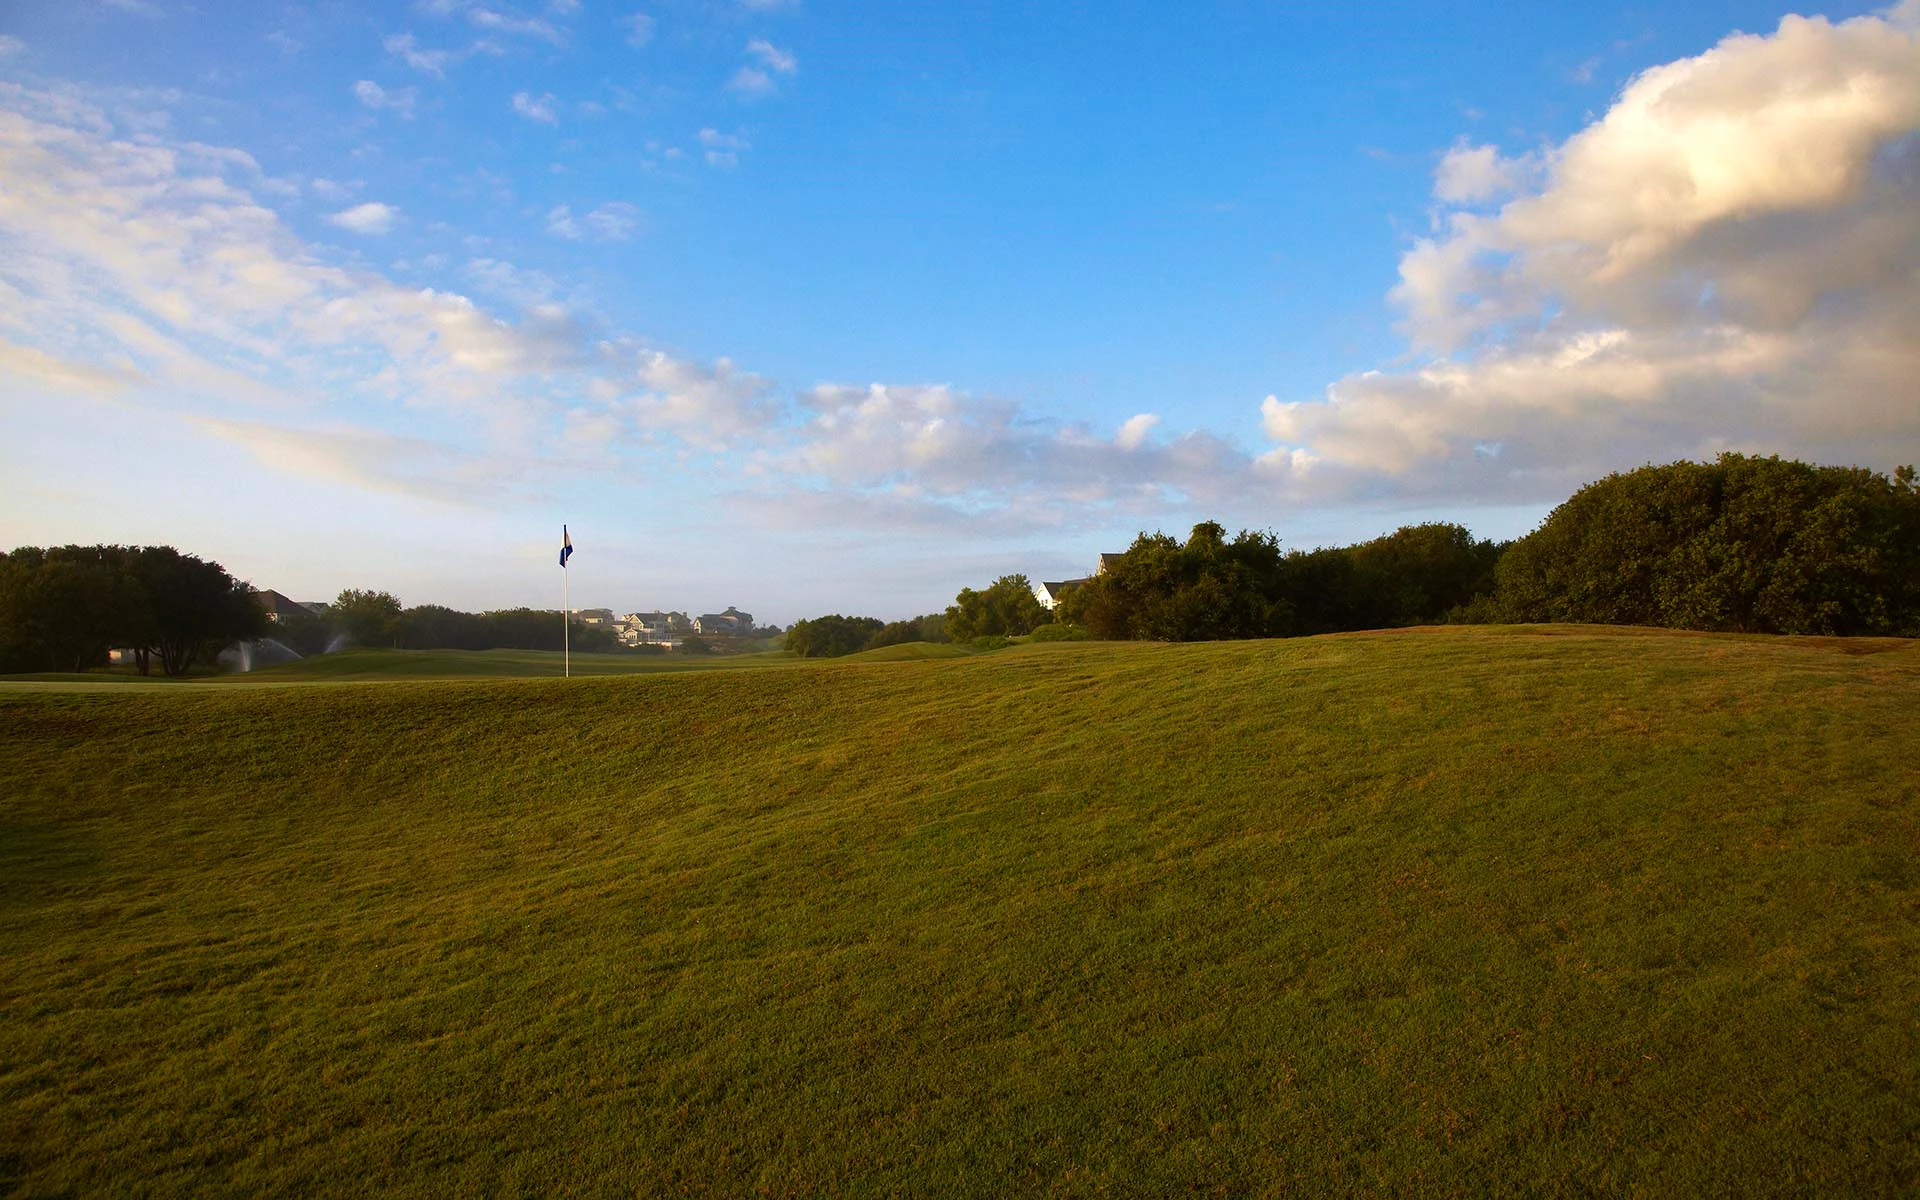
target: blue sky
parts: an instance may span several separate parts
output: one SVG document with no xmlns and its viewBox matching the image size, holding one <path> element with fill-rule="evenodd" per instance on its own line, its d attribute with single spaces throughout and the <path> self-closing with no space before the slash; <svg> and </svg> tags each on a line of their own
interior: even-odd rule
<svg viewBox="0 0 1920 1200">
<path fill-rule="evenodd" d="M 22 1 L 0 16 L 0 541 L 169 542 L 304 599 L 355 585 L 467 609 L 558 602 L 558 525 L 574 530 L 574 601 L 626 609 L 742 607 L 779 622 L 831 610 L 904 617 L 1008 572 L 1067 577 L 1145 528 L 1181 532 L 1200 519 L 1275 530 L 1289 546 L 1356 540 L 1416 519 L 1453 518 L 1488 536 L 1517 536 L 1581 483 L 1608 471 L 1737 448 L 1889 469 L 1920 456 L 1920 7 L 1772 5 L 925 5 L 720 0 L 233 4 L 172 0 Z"/>
</svg>

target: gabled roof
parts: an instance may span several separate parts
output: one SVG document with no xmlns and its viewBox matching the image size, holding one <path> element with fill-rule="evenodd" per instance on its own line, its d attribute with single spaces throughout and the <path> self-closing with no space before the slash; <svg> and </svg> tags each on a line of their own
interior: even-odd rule
<svg viewBox="0 0 1920 1200">
<path fill-rule="evenodd" d="M 307 607 L 272 589 L 256 590 L 253 594 L 254 603 L 264 611 L 271 614 L 281 614 L 298 611 L 304 614 L 310 611 Z"/>
</svg>

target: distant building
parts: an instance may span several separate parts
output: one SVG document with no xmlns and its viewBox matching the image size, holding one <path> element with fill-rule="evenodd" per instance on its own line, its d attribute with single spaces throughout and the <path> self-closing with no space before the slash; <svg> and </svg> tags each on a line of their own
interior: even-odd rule
<svg viewBox="0 0 1920 1200">
<path fill-rule="evenodd" d="M 1093 578 L 1103 575 L 1125 557 L 1123 553 L 1100 553 L 1093 576 L 1067 580 L 1042 582 L 1034 585 L 1034 595 L 1041 605 L 1050 610 L 1056 609 L 1066 591 L 1088 582 Z"/>
<path fill-rule="evenodd" d="M 693 621 L 693 631 L 701 636 L 720 635 L 743 635 L 751 630 L 751 617 L 730 608 L 726 613 L 704 614 Z"/>
<path fill-rule="evenodd" d="M 666 643 L 677 633 L 691 627 L 684 614 L 654 611 L 627 613 L 614 626 L 628 646 L 644 643 Z"/>
<path fill-rule="evenodd" d="M 1034 589 L 1035 597 L 1042 606 L 1050 610 L 1056 609 L 1066 591 L 1089 581 L 1088 577 L 1070 580 L 1038 583 Z"/>
<path fill-rule="evenodd" d="M 272 589 L 254 591 L 252 599 L 255 605 L 262 610 L 269 621 L 277 624 L 284 623 L 293 617 L 311 615 L 313 611 L 310 606 L 299 603 Z"/>
</svg>

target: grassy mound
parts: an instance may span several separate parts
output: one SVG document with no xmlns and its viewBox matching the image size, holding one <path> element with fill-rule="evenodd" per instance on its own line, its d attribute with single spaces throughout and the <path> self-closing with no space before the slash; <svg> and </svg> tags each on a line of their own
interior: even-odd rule
<svg viewBox="0 0 1920 1200">
<path fill-rule="evenodd" d="M 1055 644 L 962 659 L 574 679 L 0 694 L 0 1179 L 24 1192 L 843 1194 L 1910 1194 L 1920 1181 L 1920 655 L 1912 646 L 1548 629 L 1451 631 L 1204 646 Z"/>
<path fill-rule="evenodd" d="M 859 652 L 846 656 L 842 661 L 861 662 L 922 661 L 967 657 L 977 652 L 968 647 L 947 643 L 932 643 L 916 641 L 892 645 Z"/>
</svg>

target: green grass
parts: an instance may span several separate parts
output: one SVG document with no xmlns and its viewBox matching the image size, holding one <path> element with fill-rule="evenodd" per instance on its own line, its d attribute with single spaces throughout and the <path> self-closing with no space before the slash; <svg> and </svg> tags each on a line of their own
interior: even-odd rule
<svg viewBox="0 0 1920 1200">
<path fill-rule="evenodd" d="M 846 656 L 842 661 L 857 662 L 920 661 L 966 657 L 980 652 L 970 647 L 948 643 L 931 643 L 915 641 L 887 646 L 859 652 Z"/>
<path fill-rule="evenodd" d="M 573 653 L 567 663 L 560 652 L 519 650 L 401 650 L 356 648 L 245 672 L 196 674 L 173 680 L 158 674 L 142 677 L 125 668 L 82 673 L 44 673 L 24 675 L 0 675 L 0 689 L 72 690 L 99 687 L 176 687 L 198 685 L 265 685 L 322 681 L 375 681 L 479 678 L 561 678 L 565 670 L 578 677 L 757 667 L 792 662 L 791 656 L 779 651 L 721 656 L 677 654 Z"/>
<path fill-rule="evenodd" d="M 21 1194 L 1175 1195 L 1913 1195 L 1920 1183 L 1920 656 L 1916 645 L 1539 628 L 1441 631 L 1199 646 L 1060 643 L 963 658 L 589 678 L 0 692 L 0 1179 Z"/>
</svg>

